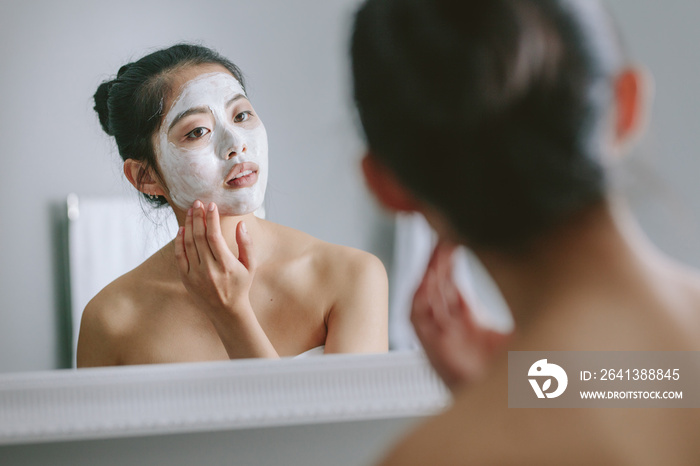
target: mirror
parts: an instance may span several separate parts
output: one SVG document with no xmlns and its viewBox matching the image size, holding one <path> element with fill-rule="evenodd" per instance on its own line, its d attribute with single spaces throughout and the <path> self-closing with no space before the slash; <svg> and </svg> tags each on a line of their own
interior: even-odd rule
<svg viewBox="0 0 700 466">
<path fill-rule="evenodd" d="M 5 199 L 18 208 L 16 222 L 3 222 L 0 261 L 6 265 L 1 273 L 2 323 L 0 331 L 0 372 L 34 371 L 70 367 L 65 279 L 65 260 L 61 252 L 66 196 L 76 192 L 80 198 L 99 196 L 135 196 L 121 171 L 121 160 L 111 139 L 102 132 L 93 109 L 92 95 L 101 81 L 111 77 L 123 64 L 156 49 L 182 41 L 197 42 L 214 48 L 240 66 L 247 80 L 250 97 L 265 124 L 269 139 L 270 174 L 265 203 L 268 219 L 308 233 L 322 240 L 367 250 L 391 265 L 392 221 L 378 210 L 364 188 L 357 163 L 363 146 L 352 117 L 346 57 L 351 13 L 359 0 L 293 3 L 277 0 L 268 2 L 206 2 L 195 7 L 185 2 L 156 2 L 133 9 L 129 6 L 99 5 L 23 5 L 19 3 L 2 5 L 3 39 L 14 46 L 0 52 L 7 65 L 2 72 L 2 99 L 6 104 L 3 121 L 14 135 L 6 150 L 11 165 L 3 170 L 2 191 Z M 152 223 L 144 215 L 143 227 L 154 235 L 171 235 L 167 228 Z"/>
</svg>

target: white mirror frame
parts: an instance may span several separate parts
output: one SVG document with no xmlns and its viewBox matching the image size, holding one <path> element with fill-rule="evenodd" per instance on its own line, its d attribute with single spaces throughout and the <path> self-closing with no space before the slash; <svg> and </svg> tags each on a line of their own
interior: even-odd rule
<svg viewBox="0 0 700 466">
<path fill-rule="evenodd" d="M 329 355 L 298 359 L 270 360 L 246 360 L 198 363 L 153 365 L 5 374 L 0 376 L 0 445 L 33 444 L 47 442 L 85 440 L 294 425 L 426 416 L 442 409 L 450 402 L 448 392 L 420 352 L 394 352 L 380 355 Z"/>
</svg>

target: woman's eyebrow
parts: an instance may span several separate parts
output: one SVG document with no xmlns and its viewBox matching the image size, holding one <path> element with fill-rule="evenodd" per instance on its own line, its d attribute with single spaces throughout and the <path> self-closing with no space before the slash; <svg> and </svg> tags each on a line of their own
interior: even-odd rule
<svg viewBox="0 0 700 466">
<path fill-rule="evenodd" d="M 182 119 L 190 115 L 194 114 L 209 113 L 211 109 L 207 106 L 201 106 L 189 109 L 182 112 L 175 117 L 169 126 L 168 132 Z M 225 108 L 227 108 L 237 101 L 243 98 L 248 98 L 243 94 L 237 94 L 227 101 Z"/>
<path fill-rule="evenodd" d="M 202 106 L 191 108 L 182 112 L 175 117 L 168 128 L 168 132 L 182 119 L 190 115 L 195 114 L 210 113 L 210 110 L 208 106 Z"/>
<path fill-rule="evenodd" d="M 237 94 L 228 100 L 225 106 L 225 108 L 227 108 L 233 104 L 233 103 L 242 98 L 248 98 L 243 94 Z"/>
</svg>

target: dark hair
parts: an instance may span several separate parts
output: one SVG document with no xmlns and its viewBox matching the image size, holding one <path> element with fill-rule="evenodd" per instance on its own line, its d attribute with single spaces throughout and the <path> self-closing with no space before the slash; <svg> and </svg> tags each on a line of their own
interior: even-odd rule
<svg viewBox="0 0 700 466">
<path fill-rule="evenodd" d="M 159 129 L 163 116 L 165 100 L 171 89 L 170 73 L 187 66 L 206 64 L 221 64 L 238 80 L 245 91 L 245 83 L 240 69 L 234 64 L 211 49 L 198 45 L 178 44 L 171 47 L 154 52 L 132 63 L 126 64 L 120 68 L 115 79 L 103 82 L 94 94 L 95 108 L 104 131 L 115 138 L 119 152 L 123 160 L 132 159 L 143 162 L 146 166 L 151 167 L 159 174 L 152 138 L 153 134 Z M 168 203 L 162 195 L 151 199 L 144 193 L 145 198 L 157 207 Z M 140 178 L 137 183 L 142 183 Z"/>
<path fill-rule="evenodd" d="M 415 194 L 444 213 L 470 247 L 519 250 L 539 234 L 578 211 L 604 199 L 607 181 L 600 162 L 603 120 L 612 100 L 612 77 L 622 64 L 622 50 L 610 16 L 595 0 L 369 0 L 360 8 L 355 20 L 351 49 L 355 99 L 370 150 Z"/>
</svg>

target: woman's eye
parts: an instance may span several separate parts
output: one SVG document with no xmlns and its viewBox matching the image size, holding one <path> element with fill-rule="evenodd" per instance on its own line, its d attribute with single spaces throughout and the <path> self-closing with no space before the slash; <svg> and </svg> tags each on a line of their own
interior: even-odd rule
<svg viewBox="0 0 700 466">
<path fill-rule="evenodd" d="M 196 139 L 200 138 L 204 136 L 210 132 L 210 130 L 204 127 L 197 127 L 186 135 L 187 140 L 188 139 Z"/>
<path fill-rule="evenodd" d="M 252 116 L 252 112 L 248 111 L 245 111 L 238 114 L 234 117 L 234 122 L 239 123 L 243 122 L 247 120 Z"/>
</svg>

